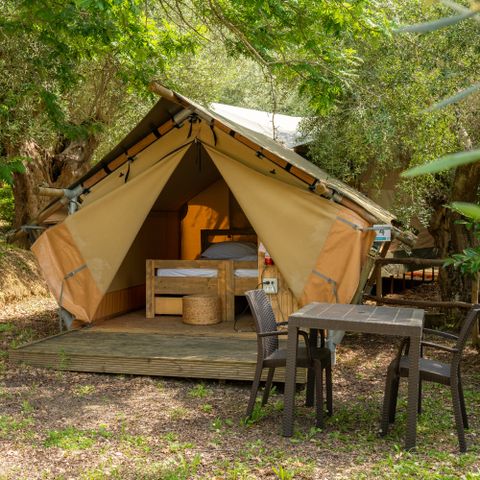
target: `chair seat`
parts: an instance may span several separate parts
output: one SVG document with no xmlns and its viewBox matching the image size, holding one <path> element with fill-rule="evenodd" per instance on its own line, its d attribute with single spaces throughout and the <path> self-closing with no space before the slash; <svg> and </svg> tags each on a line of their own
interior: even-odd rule
<svg viewBox="0 0 480 480">
<path fill-rule="evenodd" d="M 431 381 L 447 385 L 450 385 L 450 364 L 446 364 L 433 359 L 420 358 L 419 366 L 420 376 L 421 380 Z M 408 356 L 402 356 L 400 362 L 400 375 L 407 378 L 409 369 L 408 366 Z"/>
<path fill-rule="evenodd" d="M 265 367 L 281 367 L 286 365 L 287 351 L 286 349 L 278 349 L 264 359 L 264 363 Z M 315 348 L 312 352 L 312 357 L 317 360 L 321 360 L 325 365 L 329 363 L 331 358 L 331 351 L 327 348 Z M 297 366 L 307 368 L 311 366 L 308 360 L 307 347 L 298 347 L 297 362 Z"/>
</svg>

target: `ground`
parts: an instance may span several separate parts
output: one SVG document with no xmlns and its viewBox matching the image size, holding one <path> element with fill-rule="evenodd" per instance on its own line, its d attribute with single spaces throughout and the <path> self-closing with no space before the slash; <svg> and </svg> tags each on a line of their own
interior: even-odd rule
<svg viewBox="0 0 480 480">
<path fill-rule="evenodd" d="M 467 349 L 465 365 L 465 388 L 471 428 L 468 434 L 469 452 L 459 456 L 448 388 L 429 385 L 424 388 L 424 409 L 418 428 L 418 450 L 413 454 L 402 450 L 405 424 L 405 389 L 401 390 L 398 419 L 391 432 L 385 439 L 378 436 L 378 425 L 386 367 L 395 350 L 395 341 L 372 336 L 349 335 L 339 349 L 334 374 L 334 397 L 335 415 L 328 420 L 324 431 L 315 430 L 311 410 L 303 406 L 303 391 L 298 392 L 296 432 L 292 439 L 281 437 L 282 397 L 280 386 L 265 410 L 257 409 L 251 423 L 243 419 L 250 388 L 249 383 L 231 382 L 224 383 L 149 377 L 62 372 L 8 364 L 8 348 L 55 332 L 58 327 L 54 302 L 47 297 L 32 297 L 7 304 L 0 314 L 0 336 L 3 348 L 0 384 L 0 479 L 238 479 L 437 478 L 480 478 L 480 384 L 479 355 L 473 348 Z"/>
</svg>

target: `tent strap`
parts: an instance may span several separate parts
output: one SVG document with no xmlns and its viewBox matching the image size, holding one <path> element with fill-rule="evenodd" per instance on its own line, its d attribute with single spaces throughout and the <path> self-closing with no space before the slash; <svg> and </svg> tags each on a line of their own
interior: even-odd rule
<svg viewBox="0 0 480 480">
<path fill-rule="evenodd" d="M 87 264 L 83 264 L 65 275 L 62 280 L 59 298 L 59 323 L 60 331 L 64 330 L 63 329 L 63 322 L 67 323 L 65 320 L 64 313 L 66 310 L 62 307 L 63 299 L 64 287 L 65 281 L 71 278 L 81 271 L 87 268 Z M 70 325 L 66 325 L 67 329 Z"/>
<path fill-rule="evenodd" d="M 342 217 L 338 216 L 337 215 L 336 219 L 341 222 L 342 222 L 351 227 L 355 230 L 364 231 L 366 230 L 361 226 L 354 223 Z"/>
<path fill-rule="evenodd" d="M 327 276 L 316 270 L 312 270 L 313 274 L 318 276 L 324 280 L 329 284 L 332 286 L 332 291 L 334 295 L 336 302 L 336 303 L 340 303 L 339 301 L 337 287 L 337 282 L 333 279 Z"/>
</svg>

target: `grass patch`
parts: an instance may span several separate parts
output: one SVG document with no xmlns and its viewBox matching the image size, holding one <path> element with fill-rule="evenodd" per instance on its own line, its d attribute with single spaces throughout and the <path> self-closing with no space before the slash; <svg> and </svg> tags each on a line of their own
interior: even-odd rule
<svg viewBox="0 0 480 480">
<path fill-rule="evenodd" d="M 74 395 L 81 397 L 89 396 L 90 395 L 94 394 L 96 390 L 94 386 L 90 385 L 80 385 L 76 387 L 73 390 Z"/>
<path fill-rule="evenodd" d="M 0 333 L 9 333 L 14 332 L 15 328 L 15 326 L 14 324 L 10 322 L 5 322 L 7 323 L 0 323 Z"/>
<path fill-rule="evenodd" d="M 366 472 L 358 475 L 358 479 L 377 478 L 386 478 L 404 479 L 421 478 L 427 480 L 431 480 L 456 479 L 460 478 L 467 479 L 480 479 L 480 474 L 477 468 L 477 472 L 468 472 L 463 475 L 458 475 L 462 469 L 464 472 L 466 467 L 473 466 L 478 460 L 478 453 L 471 453 L 466 455 L 448 454 L 433 451 L 427 452 L 427 457 L 423 457 L 421 449 L 418 453 L 412 453 L 404 452 L 399 448 L 396 454 L 390 455 L 373 466 L 369 473 Z"/>
<path fill-rule="evenodd" d="M 26 418 L 18 420 L 11 416 L 7 415 L 0 415 L 0 437 L 6 438 L 7 437 L 30 426 L 35 422 L 30 418 Z"/>
<path fill-rule="evenodd" d="M 208 395 L 209 395 L 211 391 L 202 383 L 200 383 L 188 390 L 188 396 L 191 398 L 204 398 Z"/>
<path fill-rule="evenodd" d="M 184 407 L 175 407 L 170 410 L 169 415 L 170 419 L 175 420 L 180 420 L 188 417 L 189 415 L 189 411 Z"/>
<path fill-rule="evenodd" d="M 213 406 L 210 404 L 204 404 L 200 406 L 200 410 L 205 413 L 212 413 L 213 411 Z"/>
<path fill-rule="evenodd" d="M 150 446 L 148 442 L 144 437 L 140 435 L 136 435 L 132 434 L 127 431 L 127 427 L 125 419 L 121 418 L 120 437 L 120 441 L 130 446 L 141 450 L 146 453 L 149 453 L 151 450 Z"/>
<path fill-rule="evenodd" d="M 19 331 L 15 331 L 16 335 L 9 343 L 9 348 L 16 348 L 24 344 L 28 343 L 32 341 L 36 338 L 36 332 L 32 328 L 26 327 Z"/>
<path fill-rule="evenodd" d="M 22 403 L 22 413 L 25 415 L 30 415 L 35 410 L 33 406 L 29 401 L 30 400 L 24 400 Z"/>
<path fill-rule="evenodd" d="M 272 467 L 272 470 L 276 476 L 279 480 L 292 480 L 294 477 L 294 472 L 285 468 L 281 465 L 277 467 Z"/>
<path fill-rule="evenodd" d="M 56 447 L 65 450 L 81 450 L 91 448 L 99 438 L 109 438 L 113 435 L 103 426 L 96 430 L 86 430 L 78 429 L 72 426 L 70 426 L 60 430 L 53 430 L 48 432 L 46 440 L 44 442 L 44 446 L 49 447 Z"/>
<path fill-rule="evenodd" d="M 234 424 L 233 420 L 229 418 L 223 419 L 222 419 L 218 417 L 212 421 L 210 426 L 211 430 L 215 432 L 216 433 L 221 433 L 224 428 L 228 427 L 232 427 Z"/>
</svg>

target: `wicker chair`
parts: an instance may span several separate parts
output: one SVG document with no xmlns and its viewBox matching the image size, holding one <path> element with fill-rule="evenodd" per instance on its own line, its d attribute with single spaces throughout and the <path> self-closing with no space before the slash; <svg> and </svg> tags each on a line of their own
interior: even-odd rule
<svg viewBox="0 0 480 480">
<path fill-rule="evenodd" d="M 262 406 L 266 404 L 268 400 L 274 374 L 276 367 L 286 367 L 287 350 L 279 348 L 279 336 L 288 334 L 287 330 L 277 330 L 277 326 L 285 325 L 289 322 L 276 323 L 274 312 L 264 290 L 252 290 L 245 293 L 254 318 L 257 335 L 257 361 L 256 370 L 246 414 L 249 418 L 253 411 L 261 379 L 263 368 L 269 368 L 262 400 Z M 316 423 L 317 427 L 323 427 L 323 371 L 325 369 L 327 397 L 327 409 L 330 416 L 333 412 L 332 387 L 331 354 L 330 350 L 324 346 L 324 337 L 322 331 L 321 342 L 321 347 L 309 348 L 309 342 L 307 333 L 299 330 L 299 334 L 305 339 L 305 347 L 298 347 L 297 366 L 315 370 L 316 410 Z M 310 390 L 314 385 L 307 385 L 307 399 L 312 396 Z"/>
<path fill-rule="evenodd" d="M 466 411 L 461 379 L 460 364 L 463 350 L 477 318 L 480 312 L 480 305 L 473 306 L 467 315 L 458 336 L 448 333 L 424 328 L 424 333 L 455 341 L 455 347 L 449 347 L 422 340 L 421 345 L 419 401 L 419 414 L 421 410 L 421 387 L 422 381 L 428 381 L 450 386 L 452 396 L 453 408 L 458 436 L 460 451 L 465 453 L 466 447 L 464 429 L 468 429 L 468 421 Z M 381 434 L 386 435 L 389 423 L 393 423 L 395 419 L 396 407 L 400 377 L 408 377 L 409 370 L 408 365 L 408 340 L 404 339 L 401 344 L 397 355 L 388 367 L 381 425 Z M 424 348 L 430 348 L 451 353 L 451 363 L 445 363 L 430 359 L 424 358 L 423 353 Z"/>
</svg>

